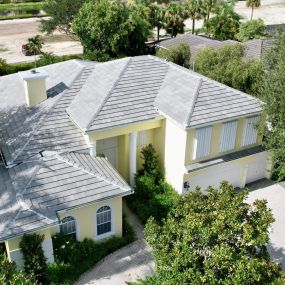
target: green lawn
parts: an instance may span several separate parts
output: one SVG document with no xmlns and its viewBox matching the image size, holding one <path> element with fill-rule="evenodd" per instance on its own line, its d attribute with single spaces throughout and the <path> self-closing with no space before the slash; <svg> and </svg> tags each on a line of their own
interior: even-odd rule
<svg viewBox="0 0 285 285">
<path fill-rule="evenodd" d="M 24 3 L 16 3 L 0 4 L 0 12 L 6 11 L 21 10 L 38 10 L 42 9 L 43 3 L 44 2 L 28 2 Z"/>
</svg>

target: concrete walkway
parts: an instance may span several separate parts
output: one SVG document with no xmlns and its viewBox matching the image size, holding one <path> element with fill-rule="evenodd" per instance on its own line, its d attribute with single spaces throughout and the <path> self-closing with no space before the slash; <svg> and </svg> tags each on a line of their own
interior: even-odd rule
<svg viewBox="0 0 285 285">
<path fill-rule="evenodd" d="M 124 203 L 124 211 L 130 224 L 133 226 L 137 237 L 136 241 L 126 246 L 107 256 L 92 269 L 82 275 L 75 285 L 88 285 L 92 284 L 101 285 L 124 285 L 128 282 L 136 281 L 137 279 L 145 277 L 154 273 L 154 262 L 151 255 L 151 251 L 144 239 L 143 231 L 143 227 L 135 215 L 134 215 Z"/>
<path fill-rule="evenodd" d="M 283 271 L 285 271 L 285 182 L 278 183 L 274 183 L 267 180 L 264 180 L 248 185 L 250 191 L 248 199 L 249 202 L 252 202 L 257 199 L 266 199 L 268 202 L 268 207 L 272 210 L 275 220 L 272 226 L 270 233 L 270 242 L 268 246 L 268 250 L 271 257 L 275 262 L 281 263 Z"/>
</svg>

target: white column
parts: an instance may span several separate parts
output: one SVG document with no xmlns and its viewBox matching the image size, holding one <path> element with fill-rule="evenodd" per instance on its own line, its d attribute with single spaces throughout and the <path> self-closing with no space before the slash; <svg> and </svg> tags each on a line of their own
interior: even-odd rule
<svg viewBox="0 0 285 285">
<path fill-rule="evenodd" d="M 129 155 L 130 161 L 130 185 L 133 186 L 134 186 L 134 179 L 136 172 L 136 164 L 137 140 L 137 132 L 131 132 L 129 136 L 130 136 L 130 151 Z"/>
<path fill-rule="evenodd" d="M 96 157 L 96 141 L 93 141 L 89 143 L 90 156 L 95 157 Z"/>
</svg>

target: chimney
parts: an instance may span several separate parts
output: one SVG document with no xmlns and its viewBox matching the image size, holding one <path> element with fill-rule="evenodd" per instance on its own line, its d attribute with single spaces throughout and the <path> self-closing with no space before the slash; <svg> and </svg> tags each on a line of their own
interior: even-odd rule
<svg viewBox="0 0 285 285">
<path fill-rule="evenodd" d="M 48 76 L 47 72 L 43 70 L 31 70 L 29 71 L 19 72 L 20 77 L 22 78 L 24 82 L 25 96 L 26 102 L 28 107 L 32 107 L 38 104 L 47 99 L 46 84 L 45 80 Z"/>
</svg>

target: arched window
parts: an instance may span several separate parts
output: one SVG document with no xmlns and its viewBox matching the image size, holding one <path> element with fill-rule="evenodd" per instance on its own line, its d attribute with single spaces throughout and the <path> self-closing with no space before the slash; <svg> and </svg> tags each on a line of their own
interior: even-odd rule
<svg viewBox="0 0 285 285">
<path fill-rule="evenodd" d="M 111 208 L 108 206 L 102 206 L 102 207 L 98 209 L 96 213 L 97 227 L 97 236 L 111 232 Z"/>
<path fill-rule="evenodd" d="M 71 217 L 73 216 L 69 216 L 64 218 L 63 218 L 61 222 L 60 229 L 60 233 L 64 234 L 65 235 L 74 235 L 76 238 L 76 223 L 75 218 Z"/>
</svg>

